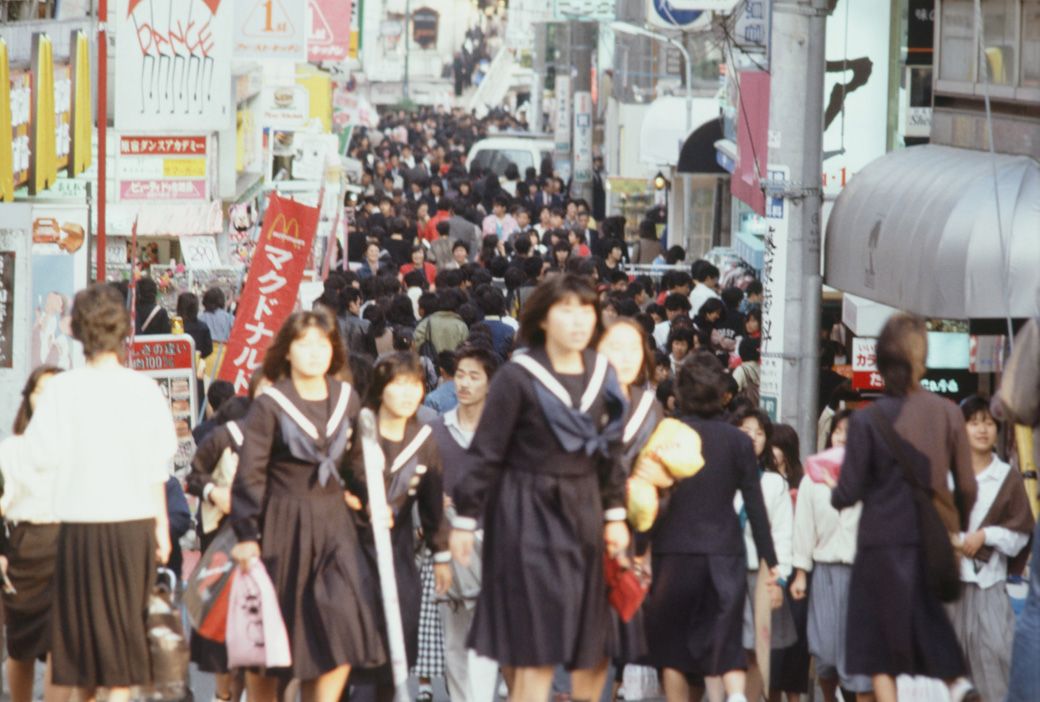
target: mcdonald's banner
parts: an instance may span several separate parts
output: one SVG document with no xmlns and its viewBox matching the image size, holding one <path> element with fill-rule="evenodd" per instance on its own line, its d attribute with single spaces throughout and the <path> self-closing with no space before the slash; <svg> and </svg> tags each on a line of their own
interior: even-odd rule
<svg viewBox="0 0 1040 702">
<path fill-rule="evenodd" d="M 269 195 L 260 238 L 249 271 L 247 281 L 238 304 L 235 322 L 222 359 L 218 378 L 233 383 L 238 394 L 246 394 L 251 376 L 262 364 L 265 353 L 281 326 L 293 311 L 303 274 L 310 257 L 319 214 L 319 210 L 273 194 Z"/>
</svg>

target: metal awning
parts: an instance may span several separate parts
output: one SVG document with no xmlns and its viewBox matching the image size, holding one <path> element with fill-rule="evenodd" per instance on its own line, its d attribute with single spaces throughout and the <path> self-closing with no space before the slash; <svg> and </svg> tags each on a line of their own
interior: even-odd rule
<svg viewBox="0 0 1040 702">
<path fill-rule="evenodd" d="M 715 142 L 723 138 L 721 117 L 707 121 L 694 130 L 685 141 L 679 153 L 677 168 L 678 173 L 699 173 L 724 174 L 728 172 L 718 164 L 716 156 Z"/>
<path fill-rule="evenodd" d="M 874 161 L 853 177 L 836 201 L 827 225 L 825 249 L 825 282 L 840 290 L 925 316 L 955 319 L 1034 316 L 1040 311 L 1040 165 L 1030 157 L 996 154 L 997 185 L 1004 242 L 1003 251 L 998 232 L 992 157 L 986 152 L 927 144 L 893 152 Z"/>
<path fill-rule="evenodd" d="M 686 131 L 686 97 L 664 96 L 656 99 L 649 105 L 642 122 L 640 132 L 639 161 L 655 166 L 674 166 L 678 163 L 681 149 L 688 136 L 705 122 L 719 118 L 719 109 L 717 99 L 706 97 L 693 97 L 692 102 L 692 130 Z"/>
</svg>

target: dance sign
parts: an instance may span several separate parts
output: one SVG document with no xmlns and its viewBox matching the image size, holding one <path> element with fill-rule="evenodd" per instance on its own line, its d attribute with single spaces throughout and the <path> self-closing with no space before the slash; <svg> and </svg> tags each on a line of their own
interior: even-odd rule
<svg viewBox="0 0 1040 702">
<path fill-rule="evenodd" d="M 246 394 L 251 376 L 262 364 L 265 353 L 279 329 L 293 310 L 305 267 L 310 258 L 313 241 L 318 222 L 318 210 L 278 196 L 272 193 L 269 197 L 260 238 L 253 256 L 247 281 L 239 301 L 235 320 L 218 378 L 233 383 L 237 394 Z"/>
</svg>

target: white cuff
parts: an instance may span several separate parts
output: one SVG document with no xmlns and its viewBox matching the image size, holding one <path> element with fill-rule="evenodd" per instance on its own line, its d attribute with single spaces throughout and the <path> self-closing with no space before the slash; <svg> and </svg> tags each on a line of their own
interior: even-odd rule
<svg viewBox="0 0 1040 702">
<path fill-rule="evenodd" d="M 474 518 L 459 516 L 455 516 L 452 520 L 452 528 L 467 531 L 475 531 L 477 527 L 477 522 Z"/>
<path fill-rule="evenodd" d="M 441 551 L 443 552 L 438 552 L 433 555 L 433 562 L 437 564 L 451 563 L 452 557 L 450 551 Z"/>
<path fill-rule="evenodd" d="M 202 498 L 204 502 L 209 502 L 209 497 L 211 493 L 216 487 L 213 483 L 207 483 L 204 487 L 202 493 Z"/>
<path fill-rule="evenodd" d="M 607 509 L 604 513 L 604 520 L 607 522 L 624 522 L 627 518 L 627 510 L 623 507 L 614 507 L 616 508 Z"/>
</svg>

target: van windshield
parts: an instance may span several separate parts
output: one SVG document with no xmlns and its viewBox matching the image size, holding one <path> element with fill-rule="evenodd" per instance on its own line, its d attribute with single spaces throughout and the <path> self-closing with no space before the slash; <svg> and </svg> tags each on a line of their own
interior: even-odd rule
<svg viewBox="0 0 1040 702">
<path fill-rule="evenodd" d="M 513 149 L 497 150 L 485 149 L 477 152 L 473 159 L 473 163 L 480 165 L 483 169 L 493 171 L 498 177 L 502 178 L 510 162 L 516 165 L 522 178 L 527 168 L 537 166 L 534 162 L 532 153 L 528 151 Z"/>
</svg>

